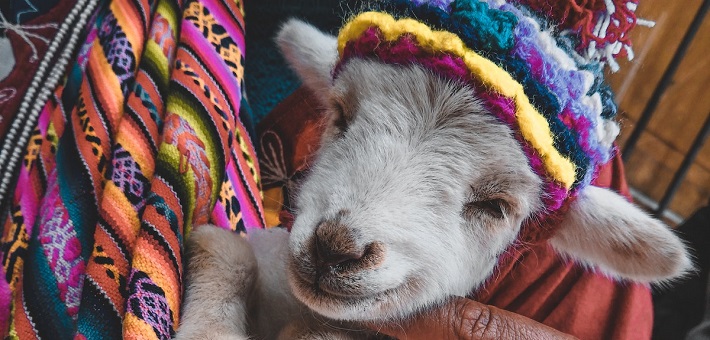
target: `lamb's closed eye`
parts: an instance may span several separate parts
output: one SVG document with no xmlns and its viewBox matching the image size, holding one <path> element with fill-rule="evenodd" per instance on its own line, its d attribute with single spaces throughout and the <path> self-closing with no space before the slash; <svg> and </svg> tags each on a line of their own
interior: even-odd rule
<svg viewBox="0 0 710 340">
<path fill-rule="evenodd" d="M 522 172 L 518 173 L 507 170 L 502 169 L 495 171 L 490 171 L 476 178 L 468 190 L 462 212 L 463 217 L 470 221 L 483 219 L 496 224 L 505 224 L 512 227 L 531 213 L 539 209 L 540 203 L 539 197 L 540 193 L 539 179 Z"/>
<path fill-rule="evenodd" d="M 477 200 L 469 202 L 464 205 L 463 214 L 468 220 L 476 217 L 480 217 L 483 214 L 498 219 L 504 218 L 509 206 L 505 200 L 496 198 L 489 199 Z"/>
<path fill-rule="evenodd" d="M 349 124 L 352 117 L 351 111 L 347 109 L 346 105 L 343 99 L 336 95 L 331 101 L 329 109 L 332 115 L 332 119 L 334 127 L 338 129 L 338 133 L 342 135 L 342 134 L 346 132 Z"/>
</svg>

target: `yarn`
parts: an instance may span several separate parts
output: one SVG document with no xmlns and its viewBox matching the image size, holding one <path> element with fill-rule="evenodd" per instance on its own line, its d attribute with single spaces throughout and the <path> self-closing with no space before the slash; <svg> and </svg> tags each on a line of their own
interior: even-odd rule
<svg viewBox="0 0 710 340">
<path fill-rule="evenodd" d="M 391 16 L 384 13 L 367 12 L 357 16 L 341 30 L 338 41 L 338 50 L 342 56 L 346 41 L 354 40 L 373 25 L 379 27 L 385 40 L 394 42 L 400 35 L 411 34 L 416 38 L 418 44 L 429 53 L 448 53 L 461 57 L 469 70 L 474 73 L 480 78 L 484 85 L 503 95 L 514 99 L 516 103 L 516 116 L 520 125 L 520 131 L 523 136 L 545 160 L 545 167 L 552 177 L 562 183 L 566 188 L 570 188 L 575 180 L 575 166 L 570 160 L 564 157 L 553 147 L 553 136 L 547 121 L 531 104 L 520 83 L 516 82 L 507 72 L 475 52 L 467 48 L 461 40 L 452 33 L 444 31 L 432 31 L 428 26 L 413 19 L 404 19 L 396 20 Z"/>
<path fill-rule="evenodd" d="M 574 9 L 581 13 L 607 13 L 590 19 L 589 15 L 583 16 L 588 22 L 571 25 L 578 16 L 570 11 L 561 17 L 540 11 L 539 2 L 515 1 L 511 4 L 500 0 L 442 0 L 436 1 L 408 0 L 393 0 L 370 4 L 366 11 L 355 16 L 341 29 L 338 39 L 339 60 L 333 74 L 335 79 L 350 58 L 374 58 L 385 63 L 401 65 L 418 64 L 442 77 L 459 81 L 469 85 L 491 114 L 514 131 L 514 135 L 524 151 L 531 169 L 543 180 L 543 197 L 545 209 L 534 219 L 547 226 L 575 197 L 578 192 L 592 182 L 599 165 L 609 160 L 614 153 L 613 142 L 620 130 L 613 120 L 617 110 L 610 87 L 603 82 L 603 66 L 613 64 L 607 46 L 617 46 L 614 55 L 620 55 L 618 45 L 630 43 L 625 35 L 635 18 L 631 6 L 622 11 L 609 7 L 601 7 L 598 1 Z M 616 24 L 604 33 L 598 26 L 594 33 L 598 39 L 574 35 L 570 27 L 586 27 L 587 23 L 609 18 L 627 18 L 627 24 Z M 584 54 L 578 51 L 588 51 L 595 42 L 603 42 L 601 50 Z M 604 5 L 620 5 L 609 0 Z M 559 26 L 559 18 L 569 20 Z M 549 236 L 547 231 L 538 233 Z"/>
<path fill-rule="evenodd" d="M 558 98 L 565 99 L 565 91 L 574 91 L 578 94 L 587 90 L 582 88 L 584 83 L 594 75 L 580 76 L 574 73 L 571 77 L 566 74 L 560 75 L 556 74 L 567 70 L 557 70 L 557 62 L 544 60 L 551 49 L 539 46 L 537 32 L 539 28 L 535 21 L 513 8 L 502 11 L 490 7 L 485 2 L 455 1 L 451 3 L 451 14 L 431 4 L 423 4 L 419 6 L 407 0 L 398 0 L 385 3 L 373 8 L 398 12 L 394 17 L 403 17 L 403 13 L 421 20 L 425 20 L 434 28 L 455 32 L 468 47 L 477 51 L 484 51 L 483 55 L 507 71 L 517 81 L 521 83 L 533 106 L 539 110 L 547 119 L 556 120 L 553 126 L 555 135 L 570 135 L 569 137 L 554 139 L 555 147 L 559 150 L 575 164 L 577 171 L 582 171 L 577 178 L 587 178 L 586 173 L 589 162 L 584 152 L 592 152 L 599 154 L 598 150 L 582 150 L 578 144 L 573 142 L 580 137 L 576 131 L 567 129 L 556 117 L 561 108 Z M 574 61 L 561 51 L 556 58 L 566 58 L 565 63 L 567 68 L 574 68 Z M 593 141 L 584 141 L 583 145 L 594 148 L 599 142 Z M 535 74 L 535 70 L 553 69 L 545 74 Z M 531 52 L 537 55 L 537 62 L 529 60 Z M 550 92 L 556 88 L 558 93 Z M 547 41 L 548 46 L 555 44 Z M 513 54 L 508 53 L 514 47 Z M 528 46 L 517 46 L 522 43 Z"/>
<path fill-rule="evenodd" d="M 581 55 L 588 59 L 606 60 L 614 71 L 618 70 L 618 66 L 614 60 L 615 57 L 628 57 L 630 61 L 633 57 L 630 40 L 628 32 L 636 26 L 637 22 L 635 11 L 639 0 L 591 0 L 579 1 L 571 0 L 563 1 L 555 0 L 553 4 L 550 0 L 513 0 L 512 2 L 524 5 L 539 14 L 552 19 L 560 30 L 568 31 L 576 36 L 580 42 L 576 49 Z"/>
<path fill-rule="evenodd" d="M 477 78 L 472 77 L 465 64 L 461 58 L 446 54 L 428 55 L 416 44 L 411 36 L 404 36 L 396 42 L 384 48 L 380 48 L 375 51 L 377 59 L 387 63 L 404 65 L 418 63 L 436 74 L 449 79 L 456 79 L 470 85 L 478 95 L 484 105 L 494 116 L 507 125 L 514 131 L 519 129 L 515 115 L 515 105 L 513 100 L 492 91 L 488 91 Z M 558 183 L 546 178 L 542 160 L 529 144 L 524 141 L 519 134 L 514 135 L 521 144 L 534 172 L 545 181 L 546 194 L 543 199 L 546 207 L 552 210 L 557 210 L 561 205 L 567 190 Z M 371 28 L 361 36 L 359 40 L 347 46 L 342 59 L 348 59 L 354 57 L 372 57 L 372 55 L 363 54 L 362 51 L 368 51 L 367 45 L 376 46 L 382 46 L 383 42 L 377 38 L 377 29 Z"/>
</svg>

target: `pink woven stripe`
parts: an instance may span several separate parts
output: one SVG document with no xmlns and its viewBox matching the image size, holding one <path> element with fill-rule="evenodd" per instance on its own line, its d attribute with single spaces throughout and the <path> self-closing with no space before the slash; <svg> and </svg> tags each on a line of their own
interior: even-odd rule
<svg viewBox="0 0 710 340">
<path fill-rule="evenodd" d="M 56 279 L 61 298 L 66 306 L 70 316 L 75 318 L 79 308 L 83 283 L 85 263 L 81 256 L 81 246 L 74 227 L 60 198 L 56 170 L 48 176 L 48 189 L 42 204 L 42 208 L 39 224 L 39 241 Z"/>
</svg>

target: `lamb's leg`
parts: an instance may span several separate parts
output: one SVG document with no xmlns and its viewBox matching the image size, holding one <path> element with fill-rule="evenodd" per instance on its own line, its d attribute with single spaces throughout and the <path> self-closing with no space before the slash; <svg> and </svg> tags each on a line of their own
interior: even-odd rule
<svg viewBox="0 0 710 340">
<path fill-rule="evenodd" d="M 187 254 L 186 285 L 181 322 L 175 339 L 247 339 L 247 301 L 253 288 L 257 273 L 257 263 L 251 247 L 247 241 L 233 232 L 209 225 L 198 227 L 189 235 L 186 246 Z"/>
</svg>

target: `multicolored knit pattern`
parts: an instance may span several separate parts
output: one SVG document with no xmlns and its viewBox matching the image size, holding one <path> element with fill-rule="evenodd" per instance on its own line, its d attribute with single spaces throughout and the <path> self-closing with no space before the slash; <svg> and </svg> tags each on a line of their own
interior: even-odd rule
<svg viewBox="0 0 710 340">
<path fill-rule="evenodd" d="M 598 166 L 608 161 L 613 153 L 613 142 L 618 133 L 618 126 L 613 120 L 616 109 L 611 93 L 603 82 L 602 67 L 597 61 L 575 59 L 561 43 L 557 34 L 544 29 L 551 24 L 528 14 L 527 9 L 499 1 L 458 0 L 429 2 L 395 0 L 376 4 L 377 11 L 359 13 L 343 27 L 338 38 L 340 59 L 335 71 L 335 78 L 350 58 L 375 58 L 386 63 L 403 65 L 419 64 L 443 77 L 460 81 L 470 86 L 492 114 L 512 129 L 528 157 L 528 163 L 544 181 L 546 210 L 535 221 L 551 218 L 581 189 L 591 182 Z"/>
<path fill-rule="evenodd" d="M 244 19 L 240 1 L 113 0 L 102 4 L 90 21 L 84 43 L 66 77 L 66 81 L 46 103 L 26 151 L 10 212 L 6 217 L 0 246 L 4 281 L 0 288 L 0 315 L 10 315 L 8 335 L 19 338 L 69 338 L 106 339 L 116 338 L 169 339 L 178 327 L 182 289 L 183 240 L 193 226 L 209 222 L 239 232 L 264 227 L 259 174 L 254 148 L 240 117 L 243 105 Z"/>
<path fill-rule="evenodd" d="M 653 26 L 653 22 L 648 21 L 637 18 L 635 12 L 638 6 L 638 0 L 587 0 L 583 1 L 567 0 L 511 0 L 510 3 L 514 3 L 527 13 L 533 13 L 537 16 L 549 19 L 554 27 L 549 27 L 559 31 L 559 36 L 568 37 L 574 39 L 572 55 L 576 59 L 606 62 L 614 72 L 620 68 L 616 61 L 616 57 L 626 57 L 631 61 L 634 56 L 630 40 L 629 33 L 636 25 Z M 455 0 L 412 0 L 417 5 L 423 5 L 427 4 L 441 8 L 446 8 Z M 504 4 L 504 0 L 495 0 L 487 2 L 497 9 Z"/>
<path fill-rule="evenodd" d="M 635 13 L 639 0 L 589 0 L 579 3 L 575 1 L 525 0 L 513 0 L 513 2 L 523 5 L 539 15 L 550 18 L 555 22 L 557 29 L 562 30 L 562 34 L 575 36 L 578 41 L 576 50 L 581 58 L 601 60 L 607 62 L 613 71 L 617 71 L 619 67 L 615 60 L 616 57 L 626 57 L 631 61 L 634 56 L 629 35 L 630 31 L 639 23 L 650 27 L 654 23 L 637 19 Z"/>
</svg>

